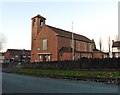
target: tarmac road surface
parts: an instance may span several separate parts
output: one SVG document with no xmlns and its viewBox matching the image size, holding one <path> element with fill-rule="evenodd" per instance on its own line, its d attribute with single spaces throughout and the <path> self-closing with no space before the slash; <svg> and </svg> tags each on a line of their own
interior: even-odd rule
<svg viewBox="0 0 120 95">
<path fill-rule="evenodd" d="M 35 77 L 33 76 L 21 75 L 9 73 L 2 73 L 2 92 L 5 93 L 117 93 L 119 92 L 119 88 L 120 86 L 108 84 L 93 82 L 80 81 L 72 80 L 57 79 L 51 78 Z"/>
</svg>

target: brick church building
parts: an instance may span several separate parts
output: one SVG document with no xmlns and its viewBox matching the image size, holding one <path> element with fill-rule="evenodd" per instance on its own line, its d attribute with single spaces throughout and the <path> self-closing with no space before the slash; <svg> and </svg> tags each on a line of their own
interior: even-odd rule
<svg viewBox="0 0 120 95">
<path fill-rule="evenodd" d="M 74 57 L 74 60 L 80 59 L 82 57 L 86 57 L 90 58 L 95 57 L 95 55 L 99 56 L 100 58 L 102 55 L 102 53 L 101 52 L 97 53 L 93 53 L 94 45 L 93 46 L 93 41 L 86 37 L 85 36 L 76 34 L 68 31 L 51 26 L 47 25 L 46 26 L 45 20 L 47 19 L 38 14 L 38 15 L 32 18 L 32 34 L 31 51 L 31 60 L 32 62 L 49 61 L 66 60 L 72 60 Z M 72 36 L 72 35 L 74 35 L 74 41 Z"/>
</svg>

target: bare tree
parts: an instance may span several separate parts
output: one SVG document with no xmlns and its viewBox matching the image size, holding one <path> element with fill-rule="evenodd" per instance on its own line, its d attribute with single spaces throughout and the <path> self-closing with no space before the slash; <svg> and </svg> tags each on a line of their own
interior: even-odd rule
<svg viewBox="0 0 120 95">
<path fill-rule="evenodd" d="M 5 41 L 6 43 L 5 37 L 2 32 L 1 34 L 0 32 L 0 51 L 3 49 L 4 45 Z"/>
<path fill-rule="evenodd" d="M 99 42 L 100 52 L 102 49 L 102 37 L 100 37 Z"/>
<path fill-rule="evenodd" d="M 114 37 L 116 42 L 117 40 L 118 42 L 118 35 L 117 35 Z"/>
</svg>

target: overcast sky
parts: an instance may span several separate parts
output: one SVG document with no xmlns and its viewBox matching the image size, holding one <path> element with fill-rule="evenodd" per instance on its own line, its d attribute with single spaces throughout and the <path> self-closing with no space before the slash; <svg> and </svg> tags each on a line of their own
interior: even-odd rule
<svg viewBox="0 0 120 95">
<path fill-rule="evenodd" d="M 31 18 L 39 14 L 43 16 L 47 19 L 45 24 L 52 26 L 66 30 L 72 31 L 72 20 L 73 22 L 73 32 L 79 34 L 83 35 L 89 38 L 90 39 L 94 39 L 96 43 L 98 50 L 99 48 L 99 38 L 102 37 L 103 47 L 104 50 L 108 50 L 108 36 L 110 36 L 111 40 L 115 40 L 118 33 L 118 2 L 119 0 L 81 0 L 71 0 L 67 0 L 66 2 L 62 0 L 62 2 L 58 1 L 56 2 L 52 0 L 51 2 L 46 1 L 42 2 L 32 2 L 29 1 L 23 2 L 20 0 L 20 2 L 16 2 L 15 0 L 12 0 L 8 2 L 6 1 L 0 2 L 0 26 L 2 26 L 0 29 L 0 33 L 3 33 L 6 38 L 6 43 L 3 51 L 6 51 L 6 49 L 31 49 Z"/>
</svg>

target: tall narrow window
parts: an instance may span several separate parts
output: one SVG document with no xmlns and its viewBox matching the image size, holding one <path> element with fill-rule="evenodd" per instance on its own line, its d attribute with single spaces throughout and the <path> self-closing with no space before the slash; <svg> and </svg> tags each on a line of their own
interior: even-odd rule
<svg viewBox="0 0 120 95">
<path fill-rule="evenodd" d="M 37 25 L 36 24 L 35 18 L 33 21 L 33 26 Z"/>
<path fill-rule="evenodd" d="M 43 26 L 43 20 L 40 20 L 40 26 Z"/>
<path fill-rule="evenodd" d="M 78 51 L 80 51 L 80 43 L 78 43 Z"/>
<path fill-rule="evenodd" d="M 47 39 L 43 39 L 42 44 L 43 50 L 47 50 Z"/>
</svg>

